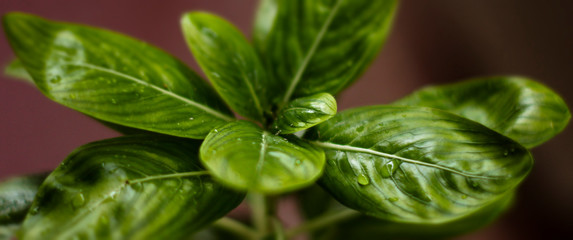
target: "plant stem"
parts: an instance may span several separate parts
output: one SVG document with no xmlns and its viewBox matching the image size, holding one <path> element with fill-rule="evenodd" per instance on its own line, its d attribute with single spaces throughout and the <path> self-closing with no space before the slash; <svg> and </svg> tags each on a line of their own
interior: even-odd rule
<svg viewBox="0 0 573 240">
<path fill-rule="evenodd" d="M 267 210 L 267 202 L 265 196 L 261 194 L 257 193 L 250 193 L 249 198 L 249 205 L 251 209 L 252 214 L 252 218 L 253 224 L 259 233 L 262 235 L 266 234 L 268 229 Z"/>
<path fill-rule="evenodd" d="M 335 212 L 327 213 L 323 215 L 306 222 L 305 222 L 298 226 L 292 228 L 287 231 L 285 235 L 287 239 L 291 238 L 299 234 L 307 232 L 311 232 L 325 227 L 333 224 L 337 222 L 355 217 L 360 215 L 360 213 L 356 211 L 350 209 L 347 209 Z"/>
<path fill-rule="evenodd" d="M 240 222 L 228 217 L 224 217 L 213 223 L 213 226 L 220 228 L 233 233 L 246 239 L 256 239 L 258 238 L 258 234 L 256 231 Z"/>
</svg>

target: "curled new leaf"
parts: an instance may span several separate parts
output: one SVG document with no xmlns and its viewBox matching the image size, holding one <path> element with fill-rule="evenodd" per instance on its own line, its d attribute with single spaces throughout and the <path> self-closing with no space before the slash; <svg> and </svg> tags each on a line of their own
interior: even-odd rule
<svg viewBox="0 0 573 240">
<path fill-rule="evenodd" d="M 337 110 L 336 101 L 333 96 L 327 93 L 319 93 L 311 96 L 295 99 L 280 111 L 278 116 L 272 127 L 275 132 L 283 134 L 288 134 L 297 132 L 309 128 L 329 119 L 335 115 Z"/>
<path fill-rule="evenodd" d="M 20 223 L 24 218 L 33 200 L 40 185 L 48 174 L 35 174 L 37 175 L 22 176 L 13 178 L 0 182 L 0 225 L 15 223 Z"/>
<path fill-rule="evenodd" d="M 214 127 L 233 119 L 230 112 L 209 85 L 182 63 L 166 53 L 140 41 L 109 31 L 79 25 L 48 21 L 31 15 L 15 13 L 4 16 L 4 28 L 8 39 L 17 56 L 38 87 L 46 96 L 59 103 L 101 120 L 136 128 L 177 136 L 193 138 L 202 138 Z"/>
<path fill-rule="evenodd" d="M 22 227 L 22 239 L 181 239 L 226 214 L 240 203 L 245 196 L 227 189 L 212 180 L 210 176 L 200 166 L 198 155 L 199 142 L 158 136 L 129 136 L 91 143 L 76 150 L 47 178 L 40 188 L 29 213 Z"/>
<path fill-rule="evenodd" d="M 397 4 L 397 0 L 318 0 L 314 1 L 298 0 L 265 0 L 258 12 L 254 30 L 255 46 L 260 54 L 266 59 L 267 68 L 272 76 L 280 81 L 285 92 L 277 96 L 282 105 L 286 105 L 292 97 L 301 97 L 323 92 L 335 95 L 352 83 L 366 68 L 375 57 L 387 36 Z"/>
<path fill-rule="evenodd" d="M 201 147 L 201 159 L 204 165 L 222 182 L 237 189 L 250 190 L 265 193 L 280 193 L 310 185 L 320 176 L 324 163 L 324 154 L 322 150 L 293 136 L 277 136 L 263 130 L 253 123 L 245 121 L 236 121 L 212 130 L 207 137 Z"/>
<path fill-rule="evenodd" d="M 230 106 L 241 115 L 263 122 L 265 121 L 265 114 L 270 111 L 270 99 L 269 95 L 275 88 L 272 83 L 273 78 L 268 78 L 266 72 L 255 51 L 238 29 L 230 23 L 219 17 L 208 13 L 200 12 L 186 13 L 181 20 L 183 31 L 188 44 L 192 51 L 195 58 L 218 92 L 226 102 Z"/>
<path fill-rule="evenodd" d="M 492 203 L 517 186 L 531 169 L 533 160 L 528 150 L 512 140 L 478 123 L 441 110 L 416 107 L 386 106 L 373 106 L 347 110 L 312 129 L 306 137 L 315 139 L 315 144 L 324 148 L 327 160 L 323 177 L 320 182 L 336 199 L 347 206 L 372 216 L 392 221 L 416 223 L 441 223 L 466 216 Z"/>
<path fill-rule="evenodd" d="M 540 83 L 521 77 L 492 77 L 483 79 L 477 79 L 443 86 L 429 87 L 418 91 L 394 103 L 396 105 L 422 106 L 442 109 L 465 117 L 478 122 L 494 130 L 511 138 L 529 148 L 539 145 L 555 136 L 565 128 L 571 117 L 570 111 L 562 98 L 552 90 Z"/>
</svg>

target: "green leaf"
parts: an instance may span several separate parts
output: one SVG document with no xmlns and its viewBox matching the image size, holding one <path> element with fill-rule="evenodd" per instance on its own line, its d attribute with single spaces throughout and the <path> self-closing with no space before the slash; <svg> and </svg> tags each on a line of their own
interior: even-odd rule
<svg viewBox="0 0 573 240">
<path fill-rule="evenodd" d="M 327 93 L 320 93 L 307 97 L 299 98 L 294 100 L 281 110 L 276 121 L 274 122 L 272 127 L 273 131 L 283 134 L 288 134 L 297 132 L 309 128 L 327 120 L 334 116 L 337 111 L 336 99 L 331 95 Z"/>
<path fill-rule="evenodd" d="M 22 80 L 31 84 L 35 85 L 33 80 L 21 63 L 20 59 L 14 59 L 10 64 L 5 70 L 6 74 L 17 79 Z M 96 118 L 91 118 L 107 127 L 120 133 L 128 135 L 139 134 L 151 134 L 154 132 L 149 132 L 144 130 L 133 128 L 127 127 L 125 126 L 104 121 Z"/>
<path fill-rule="evenodd" d="M 388 239 L 447 239 L 479 229 L 492 222 L 496 219 L 510 207 L 515 194 L 511 192 L 503 197 L 485 207 L 479 211 L 468 216 L 450 222 L 435 224 L 413 224 L 394 222 L 381 220 L 365 216 L 357 219 L 353 219 L 333 227 L 334 232 L 331 230 L 329 239 L 338 239 L 343 240 L 347 239 L 360 240 L 378 239 L 381 235 Z"/>
<path fill-rule="evenodd" d="M 245 121 L 236 121 L 212 130 L 207 137 L 201 147 L 201 159 L 205 167 L 222 182 L 232 187 L 243 190 L 250 190 L 265 193 L 280 193 L 304 187 L 310 185 L 320 176 L 324 163 L 324 154 L 322 150 L 293 136 L 277 136 L 263 130 L 253 123 Z"/>
<path fill-rule="evenodd" d="M 48 21 L 35 16 L 19 13 L 11 13 L 4 16 L 4 28 L 9 41 L 17 56 L 22 62 L 42 92 L 54 101 L 96 118 L 122 125 L 177 136 L 193 138 L 203 138 L 211 129 L 232 119 L 231 114 L 209 85 L 182 63 L 166 53 L 140 41 L 112 32 L 85 26 Z"/>
<path fill-rule="evenodd" d="M 22 228 L 22 239 L 182 239 L 226 214 L 242 201 L 245 195 L 228 190 L 212 180 L 208 173 L 201 168 L 198 158 L 199 142 L 169 137 L 153 136 L 128 136 L 91 143 L 76 150 L 50 175 L 42 185 Z"/>
<path fill-rule="evenodd" d="M 512 140 L 476 122 L 437 109 L 414 107 L 388 106 L 370 106 L 345 111 L 309 131 L 307 137 L 316 139 L 315 144 L 324 148 L 327 161 L 320 184 L 342 203 L 365 214 L 392 221 L 416 223 L 440 223 L 463 217 L 475 212 L 502 197 L 503 193 L 515 189 L 532 168 L 533 160 L 528 150 Z"/>
<path fill-rule="evenodd" d="M 183 31 L 188 44 L 192 51 L 195 58 L 218 92 L 226 102 L 230 106 L 238 113 L 254 120 L 264 122 L 266 113 L 270 112 L 269 95 L 274 87 L 255 51 L 238 29 L 224 19 L 208 13 L 200 12 L 186 13 L 181 21 Z"/>
<path fill-rule="evenodd" d="M 292 97 L 300 97 L 325 92 L 335 95 L 352 83 L 365 69 L 377 54 L 388 34 L 398 1 L 392 0 L 371 1 L 367 0 L 319 0 L 315 1 L 295 0 L 270 0 L 262 3 L 258 13 L 254 36 L 258 52 L 261 53 L 272 76 L 280 81 L 286 91 L 283 95 L 279 96 L 282 105 L 286 105 Z"/>
<path fill-rule="evenodd" d="M 478 122 L 502 134 L 511 138 L 529 148 L 537 146 L 550 139 L 562 131 L 567 125 L 572 116 L 566 104 L 558 94 L 542 84 L 526 78 L 508 76 L 510 77 L 494 77 L 478 79 L 447 85 L 427 88 L 418 91 L 394 103 L 396 105 L 422 106 L 442 109 L 465 117 Z"/>
<path fill-rule="evenodd" d="M 264 49 L 268 49 L 266 38 L 269 34 L 273 27 L 276 17 L 278 8 L 277 4 L 278 0 L 261 0 L 257 9 L 255 16 L 254 28 L 253 33 L 253 45 L 256 46 L 256 50 L 259 51 Z"/>
<path fill-rule="evenodd" d="M 4 72 L 7 76 L 25 81 L 33 84 L 33 80 L 24 67 L 19 59 L 14 59 L 5 67 Z"/>
<path fill-rule="evenodd" d="M 47 175 L 48 174 L 37 174 L 33 175 L 25 176 L 11 178 L 0 182 L 0 225 L 4 225 L 14 223 L 20 223 L 24 218 L 33 201 L 39 186 L 43 182 Z"/>
</svg>

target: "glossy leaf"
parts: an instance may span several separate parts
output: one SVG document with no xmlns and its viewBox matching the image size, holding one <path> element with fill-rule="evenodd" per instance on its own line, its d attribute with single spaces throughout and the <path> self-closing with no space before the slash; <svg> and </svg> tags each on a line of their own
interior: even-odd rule
<svg viewBox="0 0 573 240">
<path fill-rule="evenodd" d="M 39 186 L 47 176 L 47 174 L 37 174 L 33 175 L 16 177 L 0 182 L 0 225 L 12 224 L 13 223 L 20 223 L 24 218 L 31 205 Z"/>
<path fill-rule="evenodd" d="M 207 137 L 201 147 L 201 159 L 205 167 L 211 171 L 214 176 L 227 185 L 243 190 L 250 190 L 265 193 L 280 193 L 310 185 L 320 176 L 324 163 L 324 154 L 322 150 L 293 136 L 277 136 L 263 130 L 253 123 L 245 121 L 236 121 L 212 130 Z"/>
<path fill-rule="evenodd" d="M 166 53 L 140 41 L 112 32 L 85 26 L 48 21 L 31 15 L 15 13 L 4 16 L 4 27 L 9 41 L 16 54 L 43 93 L 56 102 L 102 120 L 131 127 L 177 136 L 193 138 L 202 138 L 214 127 L 232 119 L 231 114 L 209 85 L 182 63 Z"/>
<path fill-rule="evenodd" d="M 347 206 L 372 216 L 392 221 L 419 223 L 440 223 L 463 217 L 477 211 L 500 198 L 505 193 L 514 189 L 523 179 L 531 169 L 533 160 L 528 150 L 510 139 L 482 125 L 450 113 L 435 109 L 415 107 L 387 106 L 370 106 L 345 111 L 309 131 L 307 138 L 316 139 L 314 143 L 324 148 L 327 161 L 321 183 L 336 199 Z"/>
<path fill-rule="evenodd" d="M 286 92 L 280 96 L 282 105 L 286 105 L 292 97 L 300 97 L 325 92 L 335 95 L 345 88 L 361 74 L 377 54 L 388 33 L 397 4 L 396 0 L 382 0 L 378 1 L 362 0 L 319 0 L 315 1 L 295 0 L 267 0 L 259 10 L 254 34 L 256 46 L 266 61 L 267 69 L 271 72 L 273 77 L 281 81 Z M 271 10 L 268 14 L 263 12 Z M 272 27 L 268 26 L 272 22 Z"/>
<path fill-rule="evenodd" d="M 429 87 L 418 91 L 394 103 L 396 105 L 422 106 L 442 109 L 465 117 L 478 122 L 492 129 L 513 139 L 529 148 L 539 145 L 555 136 L 565 128 L 571 118 L 571 114 L 564 100 L 552 90 L 542 84 L 523 77 L 491 77 L 489 78 L 477 79 L 443 86 Z"/>
<path fill-rule="evenodd" d="M 483 208 L 477 212 L 457 220 L 449 222 L 436 224 L 411 224 L 380 220 L 375 218 L 367 217 L 366 216 L 351 220 L 335 226 L 327 233 L 330 239 L 334 240 L 338 239 L 343 240 L 349 239 L 358 240 L 365 240 L 378 239 L 381 235 L 388 239 L 448 239 L 458 235 L 477 230 L 492 222 L 508 209 L 513 201 L 514 193 L 511 192 L 505 196 Z"/>
<path fill-rule="evenodd" d="M 198 158 L 199 142 L 168 137 L 154 136 L 132 136 L 106 140 L 89 144 L 74 151 L 43 183 L 22 228 L 22 239 L 181 239 L 226 214 L 240 203 L 245 196 L 227 189 L 212 180 L 208 173 L 201 168 Z"/>
<path fill-rule="evenodd" d="M 33 79 L 32 78 L 28 73 L 22 64 L 22 62 L 18 59 L 14 59 L 5 67 L 4 72 L 7 76 L 18 79 L 23 80 L 27 82 L 33 83 Z"/>
<path fill-rule="evenodd" d="M 184 15 L 181 22 L 185 38 L 195 58 L 218 92 L 226 102 L 230 106 L 238 113 L 249 118 L 263 122 L 266 114 L 270 112 L 269 95 L 274 88 L 270 78 L 268 78 L 264 68 L 255 51 L 238 29 L 224 19 L 208 13 L 200 12 L 193 12 Z"/>
<path fill-rule="evenodd" d="M 337 111 L 336 99 L 331 95 L 327 93 L 319 93 L 311 96 L 295 99 L 282 109 L 272 127 L 273 131 L 283 134 L 290 134 L 309 128 L 327 120 L 334 116 Z"/>
</svg>

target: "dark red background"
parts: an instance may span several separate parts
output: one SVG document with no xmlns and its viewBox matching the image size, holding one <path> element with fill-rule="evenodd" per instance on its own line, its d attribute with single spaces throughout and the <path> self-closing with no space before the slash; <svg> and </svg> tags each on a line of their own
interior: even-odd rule
<svg viewBox="0 0 573 240">
<path fill-rule="evenodd" d="M 393 31 L 382 53 L 359 81 L 343 94 L 339 102 L 340 109 L 356 106 L 387 103 L 427 84 L 445 83 L 476 76 L 499 74 L 518 74 L 535 78 L 559 92 L 571 107 L 573 99 L 572 86 L 573 70 L 573 1 L 567 0 L 540 1 L 536 0 L 433 0 L 429 1 L 402 1 Z M 72 149 L 91 141 L 112 137 L 117 134 L 82 115 L 51 102 L 31 86 L 2 76 L 0 80 L 0 178 L 53 169 Z M 175 55 L 200 72 L 184 42 L 179 28 L 179 18 L 183 12 L 191 10 L 206 10 L 219 14 L 236 24 L 246 35 L 250 35 L 253 15 L 256 5 L 255 0 L 165 0 L 161 1 L 125 0 L 99 0 L 95 1 L 61 0 L 0 0 L 0 13 L 15 11 L 29 12 L 51 19 L 82 23 L 107 28 L 139 38 L 156 45 Z M 482 230 L 459 238 L 464 239 L 545 239 L 568 233 L 573 224 L 573 165 L 570 154 L 573 131 L 570 126 L 563 133 L 544 145 L 533 150 L 537 164 L 521 188 L 515 206 L 494 224 Z M 2 32 L 0 38 L 0 64 L 6 64 L 13 56 Z"/>
</svg>

